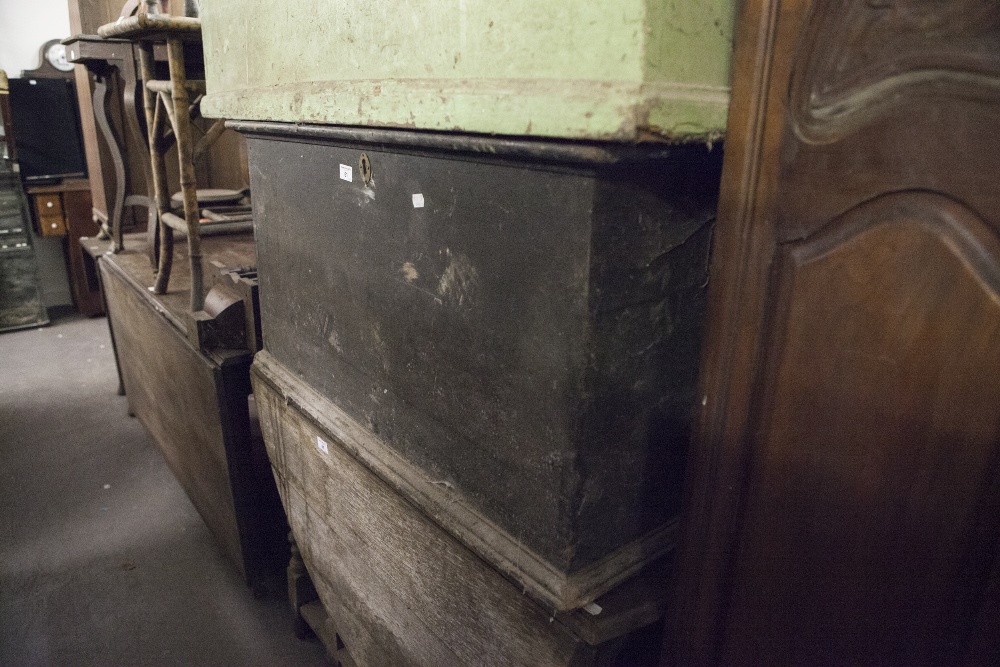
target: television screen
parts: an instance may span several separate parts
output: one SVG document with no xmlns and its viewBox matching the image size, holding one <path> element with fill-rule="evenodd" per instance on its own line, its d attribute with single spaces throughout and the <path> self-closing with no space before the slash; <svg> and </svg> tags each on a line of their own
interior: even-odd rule
<svg viewBox="0 0 1000 667">
<path fill-rule="evenodd" d="M 9 79 L 9 97 L 12 131 L 22 176 L 26 182 L 52 181 L 65 178 L 86 176 L 86 167 L 75 87 L 72 80 L 57 78 Z"/>
</svg>

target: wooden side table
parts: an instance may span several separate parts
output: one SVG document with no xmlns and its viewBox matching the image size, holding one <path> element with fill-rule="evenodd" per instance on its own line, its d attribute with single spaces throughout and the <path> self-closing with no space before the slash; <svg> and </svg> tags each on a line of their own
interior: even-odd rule
<svg viewBox="0 0 1000 667">
<path fill-rule="evenodd" d="M 121 232 L 124 209 L 130 206 L 141 206 L 147 209 L 149 230 L 156 229 L 156 206 L 147 194 L 153 192 L 152 179 L 148 162 L 142 162 L 144 180 L 142 193 L 138 192 L 135 184 L 129 182 L 123 157 L 124 137 L 119 137 L 109 121 L 107 113 L 108 93 L 112 89 L 111 80 L 116 77 L 120 79 L 123 92 L 125 131 L 137 137 L 146 145 L 146 133 L 136 102 L 141 82 L 138 76 L 138 57 L 132 41 L 123 39 L 105 39 L 95 35 L 77 35 L 64 41 L 68 61 L 84 65 L 95 77 L 93 104 L 95 119 L 112 160 L 115 175 L 114 198 L 108 207 L 106 234 L 114 236 L 116 252 L 122 248 Z M 95 217 L 100 217 L 99 211 L 94 210 Z"/>
</svg>

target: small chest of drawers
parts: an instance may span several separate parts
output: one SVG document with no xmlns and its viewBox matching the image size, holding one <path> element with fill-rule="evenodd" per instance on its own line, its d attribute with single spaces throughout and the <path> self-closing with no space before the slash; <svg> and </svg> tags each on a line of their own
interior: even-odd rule
<svg viewBox="0 0 1000 667">
<path fill-rule="evenodd" d="M 32 196 L 33 206 L 39 233 L 43 236 L 64 236 L 68 230 L 62 201 L 63 193 L 46 193 Z"/>
<path fill-rule="evenodd" d="M 67 272 L 75 306 L 80 313 L 89 316 L 102 313 L 103 309 L 96 274 L 92 269 L 88 274 L 83 249 L 79 244 L 80 237 L 93 237 L 100 231 L 98 225 L 94 222 L 89 183 L 86 179 L 67 179 L 55 185 L 31 185 L 26 188 L 35 229 L 38 236 L 63 238 Z"/>
</svg>

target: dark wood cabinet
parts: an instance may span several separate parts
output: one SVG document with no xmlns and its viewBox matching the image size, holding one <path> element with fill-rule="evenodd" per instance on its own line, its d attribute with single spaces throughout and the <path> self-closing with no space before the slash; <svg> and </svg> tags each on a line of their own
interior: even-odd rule
<svg viewBox="0 0 1000 667">
<path fill-rule="evenodd" d="M 79 240 L 97 236 L 99 228 L 92 215 L 91 191 L 87 190 L 74 190 L 63 193 L 62 201 L 67 231 L 66 245 L 67 265 L 74 302 L 78 311 L 85 316 L 95 316 L 105 312 L 100 286 L 91 268 L 87 266 L 85 252 Z"/>
<path fill-rule="evenodd" d="M 37 263 L 30 228 L 30 215 L 16 161 L 6 77 L 0 72 L 0 151 L 0 332 L 45 324 L 49 322 L 46 310 L 42 302 Z"/>
<path fill-rule="evenodd" d="M 19 176 L 13 169 L 13 163 L 0 154 L 0 331 L 17 329 L 47 324 L 49 320 L 41 298 L 37 262 L 29 227 L 30 217 Z"/>
<path fill-rule="evenodd" d="M 654 595 L 665 590 L 640 573 L 660 568 L 672 546 L 696 379 L 710 239 L 722 154 L 703 145 L 624 146 L 243 121 L 232 125 L 249 136 L 263 344 L 251 371 L 264 437 L 295 539 L 323 604 L 358 664 L 604 665 L 659 613 Z M 582 630 L 581 616 L 603 625 L 601 634 Z"/>
<path fill-rule="evenodd" d="M 683 664 L 905 664 L 984 663 L 997 661 L 1000 593 L 1000 189 L 1000 4 L 977 2 L 773 1 L 745 3 L 740 17 L 731 112 L 710 295 L 710 319 L 678 582 L 675 656 Z"/>
</svg>

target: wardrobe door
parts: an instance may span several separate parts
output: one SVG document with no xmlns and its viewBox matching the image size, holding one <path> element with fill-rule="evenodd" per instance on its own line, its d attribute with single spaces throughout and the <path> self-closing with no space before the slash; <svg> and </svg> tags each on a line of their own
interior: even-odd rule
<svg viewBox="0 0 1000 667">
<path fill-rule="evenodd" d="M 1000 3 L 986 0 L 747 0 L 739 20 L 725 169 L 713 260 L 709 327 L 678 576 L 672 654 L 682 663 L 797 664 L 925 664 L 987 662 L 998 658 L 1000 506 Z"/>
</svg>

